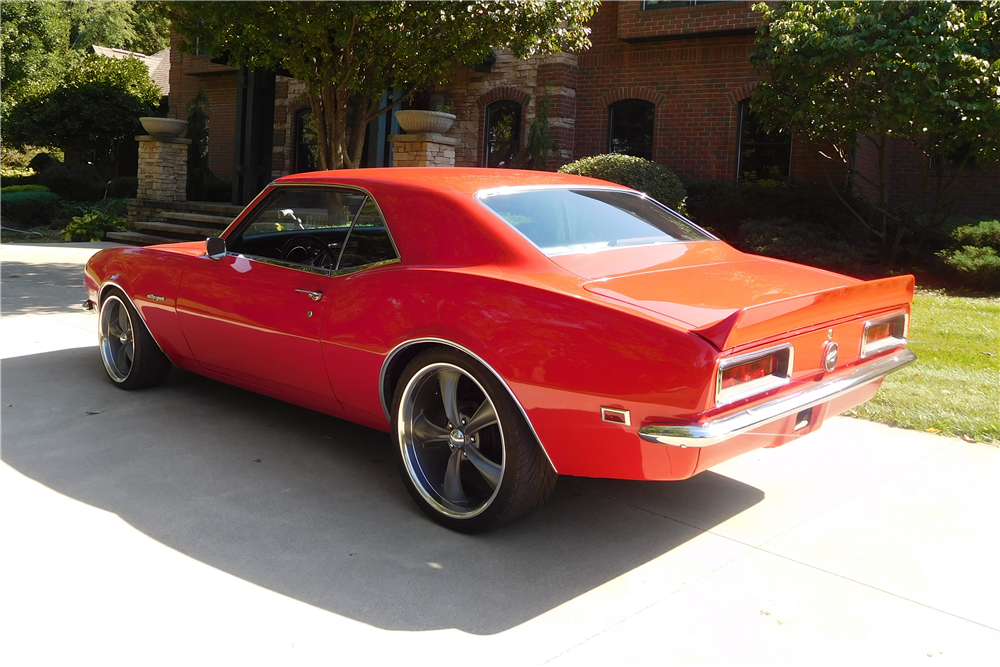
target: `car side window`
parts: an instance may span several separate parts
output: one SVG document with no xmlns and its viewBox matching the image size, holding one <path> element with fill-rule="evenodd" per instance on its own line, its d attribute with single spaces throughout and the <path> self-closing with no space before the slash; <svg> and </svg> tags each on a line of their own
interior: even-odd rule
<svg viewBox="0 0 1000 667">
<path fill-rule="evenodd" d="M 384 221 L 373 199 L 369 198 L 364 204 L 356 218 L 349 235 L 338 266 L 338 271 L 344 271 L 368 265 L 377 264 L 398 259 L 398 255 L 388 232 Z"/>
<path fill-rule="evenodd" d="M 263 259 L 275 260 L 295 266 L 326 271 L 334 270 L 351 226 L 362 210 L 368 197 L 364 194 L 330 188 L 309 188 L 305 189 L 281 189 L 253 213 L 251 220 L 235 237 L 226 241 L 229 251 Z"/>
</svg>

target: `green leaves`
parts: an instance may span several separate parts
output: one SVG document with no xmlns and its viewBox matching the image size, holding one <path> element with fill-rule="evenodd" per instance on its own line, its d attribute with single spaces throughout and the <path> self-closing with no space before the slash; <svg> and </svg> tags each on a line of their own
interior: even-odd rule
<svg viewBox="0 0 1000 667">
<path fill-rule="evenodd" d="M 598 5 L 592 1 L 557 2 L 538 0 L 498 0 L 490 2 L 405 1 L 393 0 L 384 2 L 189 2 L 163 3 L 178 31 L 216 55 L 228 53 L 230 65 L 284 69 L 306 84 L 325 150 L 324 160 L 329 167 L 354 166 L 362 145 L 348 146 L 348 124 L 363 133 L 363 125 L 380 113 L 377 102 L 389 87 L 408 94 L 419 88 L 445 83 L 452 67 L 481 62 L 493 47 L 508 48 L 517 56 L 586 47 L 589 31 L 584 25 Z"/>
<path fill-rule="evenodd" d="M 146 66 L 136 59 L 115 59 L 89 54 L 67 71 L 51 90 L 40 92 L 22 101 L 8 113 L 4 127 L 4 142 L 15 147 L 27 144 L 61 147 L 66 150 L 106 149 L 112 143 L 138 130 L 138 118 L 152 113 L 160 99 L 160 91 L 150 78 Z"/>
</svg>

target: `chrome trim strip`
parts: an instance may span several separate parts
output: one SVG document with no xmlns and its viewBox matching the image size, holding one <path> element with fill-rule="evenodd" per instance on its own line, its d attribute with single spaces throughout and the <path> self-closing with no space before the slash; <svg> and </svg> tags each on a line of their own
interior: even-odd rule
<svg viewBox="0 0 1000 667">
<path fill-rule="evenodd" d="M 98 308 L 103 302 L 105 289 L 110 286 L 116 287 L 124 295 L 138 315 L 143 325 L 163 354 L 169 358 L 162 346 L 157 340 L 155 335 L 146 322 L 141 311 L 136 305 L 133 299 L 123 287 L 118 283 L 112 280 L 107 280 L 102 282 L 98 290 Z M 173 309 L 176 313 L 176 302 Z"/>
<path fill-rule="evenodd" d="M 392 418 L 389 412 L 389 408 L 386 403 L 384 391 L 387 371 L 392 361 L 398 353 L 411 346 L 424 343 L 435 343 L 451 347 L 468 355 L 480 363 L 493 374 L 506 390 L 518 408 L 535 438 L 553 469 L 559 473 L 548 454 L 543 443 L 539 437 L 525 410 L 505 380 L 497 371 L 478 355 L 467 348 L 448 340 L 434 337 L 424 337 L 405 341 L 399 344 L 390 351 L 384 361 L 379 376 L 379 392 L 381 405 L 388 422 L 392 428 Z"/>
<path fill-rule="evenodd" d="M 654 425 L 640 428 L 637 435 L 644 440 L 659 444 L 686 447 L 706 447 L 718 444 L 728 439 L 810 407 L 823 403 L 882 378 L 886 375 L 916 360 L 916 354 L 904 349 L 895 354 L 875 360 L 841 376 L 825 380 L 815 385 L 787 396 L 783 396 L 732 415 L 704 423 L 670 426 Z"/>
<path fill-rule="evenodd" d="M 719 362 L 716 375 L 715 398 L 715 403 L 717 407 L 733 403 L 740 400 L 784 386 L 790 382 L 794 364 L 794 348 L 790 342 L 760 350 L 725 358 Z M 749 362 L 759 358 L 770 356 L 787 348 L 788 352 L 784 371 L 785 377 L 779 377 L 772 374 L 767 377 L 774 377 L 774 381 L 767 381 L 767 378 L 762 378 L 754 384 L 749 382 L 742 391 L 735 390 L 735 394 L 729 397 L 723 397 L 722 380 L 722 372 L 727 368 Z"/>
<path fill-rule="evenodd" d="M 323 268 L 289 262 L 283 260 L 270 258 L 254 255 L 245 255 L 242 253 L 231 252 L 227 251 L 226 255 L 229 257 L 237 257 L 242 256 L 249 261 L 293 270 L 297 270 L 321 276 L 328 277 L 331 275 L 331 271 Z M 209 258 L 209 255 L 200 255 L 199 258 Z"/>
</svg>

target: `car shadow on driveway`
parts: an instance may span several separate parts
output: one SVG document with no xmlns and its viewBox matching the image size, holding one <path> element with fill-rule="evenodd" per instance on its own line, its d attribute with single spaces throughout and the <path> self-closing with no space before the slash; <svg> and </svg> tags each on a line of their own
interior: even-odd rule
<svg viewBox="0 0 1000 667">
<path fill-rule="evenodd" d="M 23 474 L 64 495 L 115 514 L 160 543 L 232 575 L 309 604 L 378 627 L 395 630 L 459 629 L 474 634 L 493 634 L 514 627 L 665 554 L 764 499 L 761 490 L 709 471 L 683 483 L 616 482 L 563 477 L 546 507 L 514 525 L 480 536 L 457 535 L 427 520 L 406 493 L 399 478 L 388 435 L 173 369 L 165 386 L 138 392 L 119 391 L 107 380 L 97 350 L 91 346 L 3 360 L 3 460 Z M 703 504 L 697 527 L 640 508 L 654 483 L 673 504 Z M 613 484 L 615 500 L 602 492 Z"/>
</svg>

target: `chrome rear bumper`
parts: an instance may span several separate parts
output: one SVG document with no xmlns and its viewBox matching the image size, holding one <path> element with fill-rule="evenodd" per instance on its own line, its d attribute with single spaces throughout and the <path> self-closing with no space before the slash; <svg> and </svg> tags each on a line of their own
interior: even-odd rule
<svg viewBox="0 0 1000 667">
<path fill-rule="evenodd" d="M 916 360 L 916 354 L 904 349 L 890 355 L 865 364 L 844 375 L 828 379 L 799 391 L 747 409 L 741 412 L 703 423 L 664 426 L 658 425 L 646 426 L 639 429 L 638 434 L 644 440 L 655 443 L 685 447 L 706 447 L 718 444 L 735 436 L 758 428 L 768 423 L 831 400 L 882 378 L 888 374 Z"/>
</svg>

